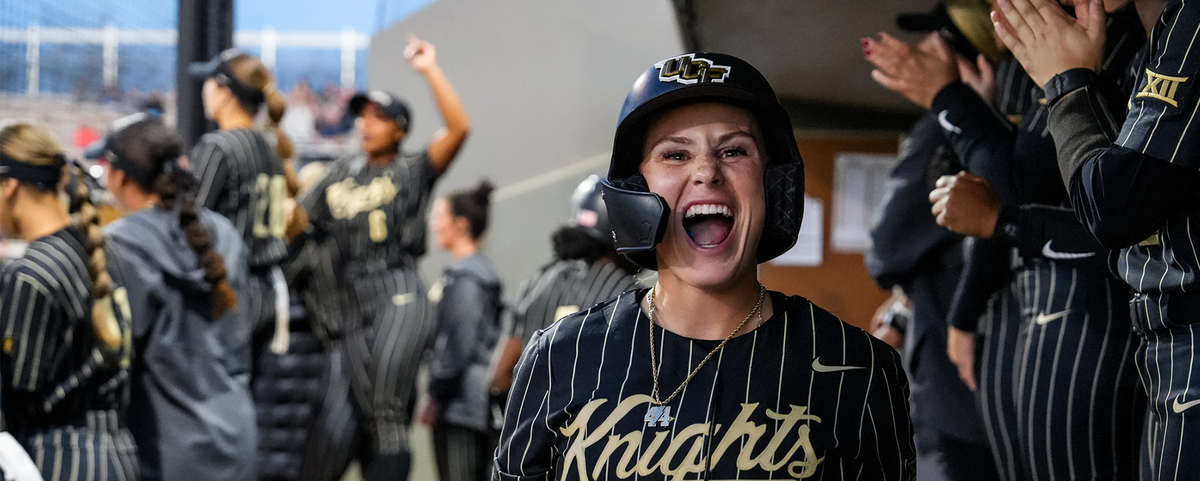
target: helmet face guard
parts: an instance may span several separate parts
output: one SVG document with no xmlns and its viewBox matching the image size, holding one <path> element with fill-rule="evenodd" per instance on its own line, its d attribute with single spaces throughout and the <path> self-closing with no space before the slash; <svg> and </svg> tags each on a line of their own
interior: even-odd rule
<svg viewBox="0 0 1200 481">
<path fill-rule="evenodd" d="M 790 120 L 767 81 L 753 66 L 733 56 L 716 53 L 697 53 L 677 56 L 657 63 L 639 77 L 627 96 L 619 119 L 608 178 L 602 185 L 617 252 L 644 268 L 657 269 L 654 247 L 662 240 L 671 211 L 665 199 L 649 191 L 645 178 L 640 173 L 643 146 L 649 125 L 666 112 L 683 105 L 704 102 L 726 103 L 745 109 L 756 119 L 763 138 L 767 164 L 764 169 L 764 187 L 766 206 L 765 226 L 757 249 L 757 261 L 766 262 L 788 250 L 796 241 L 803 214 L 804 177 L 802 160 L 796 144 Z"/>
</svg>

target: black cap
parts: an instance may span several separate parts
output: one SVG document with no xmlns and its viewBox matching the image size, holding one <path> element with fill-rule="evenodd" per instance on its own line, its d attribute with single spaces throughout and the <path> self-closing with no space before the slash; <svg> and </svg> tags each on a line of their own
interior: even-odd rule
<svg viewBox="0 0 1200 481">
<path fill-rule="evenodd" d="M 239 50 L 231 48 L 223 51 L 215 57 L 205 62 L 194 62 L 190 64 L 188 70 L 190 75 L 193 79 L 202 80 L 214 77 L 223 70 L 223 65 L 232 59 L 245 54 Z"/>
<path fill-rule="evenodd" d="M 228 62 L 234 59 L 248 54 L 236 49 L 227 49 L 212 59 L 206 62 L 195 62 L 189 65 L 189 73 L 192 78 L 199 80 L 205 80 L 211 78 L 216 79 L 219 84 L 229 88 L 234 94 L 239 99 L 246 105 L 252 108 L 258 108 L 265 100 L 265 93 L 260 90 L 256 90 L 242 83 L 233 72 Z"/>
<path fill-rule="evenodd" d="M 936 4 L 932 10 L 927 12 L 910 12 L 897 15 L 896 24 L 901 30 L 921 33 L 936 32 L 959 54 L 968 59 L 973 60 L 981 53 L 993 61 L 999 60 L 1000 52 L 997 46 L 989 17 L 989 9 L 986 3 L 981 0 L 948 0 Z"/>
<path fill-rule="evenodd" d="M 374 104 L 394 119 L 403 131 L 408 132 L 410 127 L 410 112 L 405 102 L 395 95 L 389 92 L 379 90 L 361 91 L 349 100 L 348 110 L 356 116 L 360 115 L 363 108 L 369 103 Z"/>
</svg>

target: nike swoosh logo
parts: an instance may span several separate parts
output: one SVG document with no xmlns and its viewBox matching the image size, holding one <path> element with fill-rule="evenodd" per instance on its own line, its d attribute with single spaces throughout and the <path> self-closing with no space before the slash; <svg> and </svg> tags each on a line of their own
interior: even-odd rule
<svg viewBox="0 0 1200 481">
<path fill-rule="evenodd" d="M 937 119 L 941 127 L 945 130 L 955 134 L 961 134 L 962 130 L 958 127 L 951 123 L 948 119 L 948 110 L 943 110 L 938 114 Z"/>
<path fill-rule="evenodd" d="M 1037 325 L 1043 325 L 1066 316 L 1066 315 L 1072 311 L 1068 309 L 1068 310 L 1057 312 L 1057 313 L 1048 315 L 1044 313 L 1040 313 L 1036 316 L 1035 321 Z"/>
<path fill-rule="evenodd" d="M 1043 245 L 1042 255 L 1048 259 L 1057 260 L 1071 260 L 1085 258 L 1095 255 L 1095 252 L 1077 253 L 1055 252 L 1051 247 L 1052 240 Z"/>
<path fill-rule="evenodd" d="M 865 369 L 865 367 L 859 366 L 829 366 L 821 364 L 818 357 L 812 362 L 812 369 L 816 372 L 828 373 L 833 372 L 839 372 L 860 369 Z"/>
<path fill-rule="evenodd" d="M 1200 399 L 1196 399 L 1185 403 L 1180 403 L 1179 398 L 1175 398 L 1173 405 L 1173 411 L 1177 414 L 1183 413 L 1184 411 L 1193 407 L 1200 404 Z"/>
</svg>

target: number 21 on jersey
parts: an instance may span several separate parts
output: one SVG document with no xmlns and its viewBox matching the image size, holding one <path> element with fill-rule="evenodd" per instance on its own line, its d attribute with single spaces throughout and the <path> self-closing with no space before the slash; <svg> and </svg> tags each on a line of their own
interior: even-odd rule
<svg viewBox="0 0 1200 481">
<path fill-rule="evenodd" d="M 256 238 L 284 238 L 286 230 L 286 217 L 283 207 L 287 194 L 286 181 L 283 175 L 277 175 L 259 174 L 256 180 L 256 187 L 257 201 L 255 207 L 253 233 Z"/>
</svg>

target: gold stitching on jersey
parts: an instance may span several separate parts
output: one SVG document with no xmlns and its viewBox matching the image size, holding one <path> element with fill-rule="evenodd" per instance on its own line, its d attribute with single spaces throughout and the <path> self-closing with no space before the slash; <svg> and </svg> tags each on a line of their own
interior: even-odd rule
<svg viewBox="0 0 1200 481">
<path fill-rule="evenodd" d="M 643 436 L 652 434 L 649 430 L 644 434 L 641 427 L 624 434 L 612 432 L 618 424 L 640 406 L 652 403 L 651 396 L 639 394 L 624 399 L 599 423 L 591 422 L 592 416 L 609 401 L 605 399 L 594 400 L 583 406 L 569 425 L 559 428 L 560 433 L 570 438 L 569 446 L 564 455 L 565 478 L 599 479 L 605 467 L 615 468 L 616 477 L 622 479 L 659 473 L 669 479 L 680 480 L 691 474 L 703 472 L 708 465 L 717 466 L 727 452 L 735 456 L 737 468 L 743 472 L 757 468 L 772 474 L 786 467 L 789 477 L 800 479 L 812 476 L 824 458 L 817 456 L 810 438 L 811 423 L 821 423 L 821 417 L 807 413 L 808 407 L 790 405 L 788 413 L 778 413 L 768 407 L 764 414 L 779 427 L 766 439 L 768 424 L 757 424 L 749 419 L 759 409 L 759 403 L 743 403 L 741 412 L 729 426 L 717 426 L 718 439 L 706 440 L 706 433 L 713 432 L 709 423 L 697 423 L 681 428 L 672 435 L 671 429 L 656 430 L 649 445 L 643 448 Z M 710 462 L 705 457 L 704 448 L 711 441 L 718 441 Z M 604 442 L 598 458 L 588 460 L 589 448 Z M 783 443 L 794 435 L 796 439 L 787 446 Z M 782 447 L 787 453 L 779 453 Z"/>
<path fill-rule="evenodd" d="M 373 210 L 391 202 L 399 191 L 390 176 L 382 176 L 374 179 L 367 186 L 360 186 L 353 179 L 348 178 L 329 186 L 326 190 L 326 201 L 334 218 L 341 219 L 350 219 L 362 212 Z"/>
<path fill-rule="evenodd" d="M 1187 77 L 1178 77 L 1159 74 L 1147 69 L 1145 71 L 1147 75 L 1146 84 L 1141 91 L 1137 92 L 1136 98 L 1146 97 L 1161 100 L 1174 107 L 1179 107 L 1175 97 L 1179 85 L 1187 81 Z"/>
</svg>

